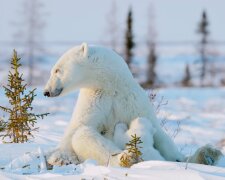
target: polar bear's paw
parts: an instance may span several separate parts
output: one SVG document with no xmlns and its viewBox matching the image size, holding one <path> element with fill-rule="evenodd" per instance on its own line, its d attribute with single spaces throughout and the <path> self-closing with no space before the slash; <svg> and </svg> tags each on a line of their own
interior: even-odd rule
<svg viewBox="0 0 225 180">
<path fill-rule="evenodd" d="M 75 153 L 73 152 L 68 151 L 59 149 L 57 149 L 51 152 L 47 155 L 47 161 L 50 165 L 54 165 L 59 166 L 73 164 L 78 164 L 79 162 L 79 161 Z"/>
<path fill-rule="evenodd" d="M 222 155 L 223 155 L 221 151 L 209 145 L 206 145 L 202 147 L 197 150 L 194 155 L 190 157 L 190 162 L 198 163 L 199 164 L 212 165 L 216 165 Z"/>
</svg>

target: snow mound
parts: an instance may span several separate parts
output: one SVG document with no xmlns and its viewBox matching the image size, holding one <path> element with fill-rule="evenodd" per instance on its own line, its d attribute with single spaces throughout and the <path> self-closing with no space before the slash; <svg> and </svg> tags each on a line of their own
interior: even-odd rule
<svg viewBox="0 0 225 180">
<path fill-rule="evenodd" d="M 37 151 L 38 152 L 32 152 L 26 153 L 22 156 L 19 157 L 12 160 L 9 164 L 2 168 L 5 172 L 20 174 L 33 174 L 45 172 L 47 171 L 46 163 L 44 155 L 41 148 L 39 147 Z"/>
</svg>

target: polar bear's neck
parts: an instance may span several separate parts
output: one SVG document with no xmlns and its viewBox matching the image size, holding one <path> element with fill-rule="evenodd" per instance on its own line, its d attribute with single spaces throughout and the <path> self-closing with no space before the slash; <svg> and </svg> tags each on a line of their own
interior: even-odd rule
<svg viewBox="0 0 225 180">
<path fill-rule="evenodd" d="M 91 76 L 88 78 L 88 82 L 84 85 L 86 85 L 85 89 L 89 89 L 89 91 L 100 91 L 109 94 L 113 95 L 117 92 L 122 92 L 126 94 L 126 92 L 135 91 L 135 92 L 140 91 L 142 90 L 138 83 L 135 81 L 128 67 L 123 58 L 113 51 L 105 48 L 95 47 L 90 47 L 89 50 L 89 61 L 87 69 L 91 70 L 87 73 Z"/>
<path fill-rule="evenodd" d="M 130 92 L 133 91 L 137 92 L 137 88 L 138 89 L 140 90 L 140 86 L 133 80 L 129 79 L 127 79 L 123 77 L 116 76 L 111 78 L 107 77 L 107 80 L 104 76 L 100 79 L 99 78 L 98 83 L 96 86 L 83 88 L 79 91 L 83 91 L 84 90 L 90 92 L 100 92 L 108 95 L 113 96 L 119 92 L 124 93 L 126 93 L 125 94 Z"/>
</svg>

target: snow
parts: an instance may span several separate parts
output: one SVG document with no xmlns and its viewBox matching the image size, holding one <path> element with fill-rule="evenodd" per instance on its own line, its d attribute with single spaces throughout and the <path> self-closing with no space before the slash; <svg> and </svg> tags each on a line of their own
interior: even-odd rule
<svg viewBox="0 0 225 180">
<path fill-rule="evenodd" d="M 92 160 L 88 160 L 80 165 L 71 165 L 59 167 L 54 166 L 52 170 L 47 170 L 45 159 L 43 154 L 52 149 L 58 144 L 69 121 L 76 103 L 78 92 L 59 98 L 46 98 L 42 95 L 43 91 L 43 87 L 38 87 L 36 92 L 37 96 L 34 102 L 35 112 L 40 113 L 50 112 L 49 116 L 42 120 L 38 120 L 37 126 L 40 130 L 34 134 L 35 138 L 28 143 L 22 144 L 3 144 L 0 140 L 0 180 L 9 179 L 83 179 L 150 179 L 214 179 L 225 179 L 225 158 L 221 159 L 217 167 L 186 163 L 150 161 L 137 164 L 128 169 L 124 168 L 108 167 L 98 166 L 96 162 Z M 157 111 L 157 115 L 164 129 L 173 139 L 181 151 L 186 155 L 193 154 L 197 148 L 206 144 L 211 144 L 220 148 L 225 154 L 225 140 L 224 136 L 225 128 L 225 88 L 191 88 L 171 87 L 155 90 L 157 95 L 154 104 L 157 107 L 163 96 L 165 103 Z M 175 83 L 183 77 L 183 69 L 186 62 L 193 63 L 196 57 L 187 57 L 182 56 L 173 58 L 163 57 L 159 60 L 158 72 L 160 80 L 164 80 L 168 83 Z M 6 80 L 7 76 L 6 68 L 8 65 L 4 62 L 5 69 L 1 68 L 0 84 Z M 7 100 L 4 95 L 4 91 L 0 87 L 0 105 L 7 106 Z M 46 64 L 41 66 L 44 72 L 49 72 L 50 66 L 54 63 L 52 59 Z M 0 117 L 7 117 L 7 115 L 0 110 Z M 48 73 L 41 73 L 46 81 Z M 218 66 L 224 67 L 221 60 Z"/>
<path fill-rule="evenodd" d="M 55 167 L 51 170 L 46 169 L 45 159 L 43 154 L 55 147 L 60 140 L 72 114 L 78 93 L 75 93 L 64 97 L 56 98 L 45 98 L 42 94 L 42 87 L 37 88 L 37 97 L 34 102 L 36 112 L 50 112 L 51 114 L 43 120 L 40 119 L 37 124 L 40 129 L 35 134 L 35 138 L 28 143 L 22 144 L 0 144 L 0 168 L 5 168 L 0 171 L 0 179 L 24 179 L 25 177 L 29 179 L 90 179 L 150 179 L 180 179 L 225 179 L 225 158 L 222 159 L 219 165 L 224 167 L 215 167 L 188 163 L 166 162 L 154 161 L 142 162 L 133 166 L 129 169 L 125 168 L 98 166 L 96 162 L 92 160 L 88 160 L 82 164 L 78 165 L 71 165 L 59 167 Z M 187 155 L 193 154 L 196 149 L 202 145 L 209 144 L 216 146 L 220 145 L 220 141 L 224 139 L 225 125 L 225 104 L 224 100 L 225 94 L 225 88 L 168 88 L 155 90 L 157 95 L 154 104 L 157 105 L 163 95 L 165 101 L 169 103 L 161 106 L 157 114 L 160 120 L 166 119 L 163 127 L 168 134 L 172 137 L 181 151 Z M 1 98 L 1 105 L 7 105 L 5 98 Z M 4 97 L 2 88 L 0 91 L 0 97 Z M 1 112 L 0 116 L 7 115 Z M 222 149 L 224 154 L 225 149 Z"/>
<path fill-rule="evenodd" d="M 168 121 L 173 123 L 168 123 L 169 127 L 173 125 L 172 129 L 176 128 L 177 124 L 177 119 L 180 123 L 180 128 L 178 136 L 175 138 L 175 142 L 182 148 L 188 143 L 189 147 L 184 149 L 186 152 L 191 150 L 194 151 L 198 147 L 208 143 L 214 145 L 218 144 L 220 140 L 224 138 L 225 126 L 225 112 L 223 107 L 225 106 L 225 102 L 222 100 L 225 95 L 225 88 L 203 88 L 205 89 L 197 88 L 172 88 L 170 89 L 166 89 L 159 91 L 158 96 L 164 96 L 168 100 L 168 104 L 164 108 L 164 109 L 158 114 L 162 116 L 164 115 Z"/>
<path fill-rule="evenodd" d="M 194 164 L 180 163 L 170 162 L 154 161 L 142 162 L 138 164 L 134 165 L 130 168 L 107 167 L 103 166 L 98 166 L 95 162 L 91 161 L 87 161 L 80 165 L 71 165 L 59 167 L 56 167 L 51 171 L 44 173 L 35 174 L 31 175 L 22 175 L 5 172 L 0 173 L 0 178 L 3 179 L 25 179 L 23 178 L 32 179 L 78 179 L 150 179 L 148 178 L 155 179 L 162 179 L 171 180 L 175 178 L 178 180 L 197 180 L 208 179 L 217 180 L 224 179 L 225 175 L 225 169 L 220 167 L 216 167 Z"/>
</svg>

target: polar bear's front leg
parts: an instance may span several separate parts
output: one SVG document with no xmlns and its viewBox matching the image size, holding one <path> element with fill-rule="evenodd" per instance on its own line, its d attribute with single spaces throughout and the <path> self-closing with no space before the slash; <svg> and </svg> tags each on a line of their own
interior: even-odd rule
<svg viewBox="0 0 225 180">
<path fill-rule="evenodd" d="M 59 166 L 71 164 L 78 164 L 79 162 L 79 161 L 75 153 L 71 151 L 63 150 L 65 149 L 60 149 L 60 147 L 57 148 L 47 154 L 47 162 L 51 165 L 55 165 Z"/>
<path fill-rule="evenodd" d="M 75 132 L 72 138 L 72 146 L 79 158 L 79 160 L 83 161 L 87 159 L 93 159 L 97 160 L 99 164 L 103 165 L 107 165 L 109 161 L 109 164 L 115 166 L 119 166 L 119 157 L 118 155 L 121 154 L 122 150 L 118 147 L 111 141 L 102 136 L 98 131 L 93 128 L 89 126 L 80 126 Z M 116 156 L 112 156 L 116 154 L 118 154 Z"/>
<path fill-rule="evenodd" d="M 58 166 L 70 164 L 78 164 L 79 162 L 79 161 L 76 154 L 75 153 L 72 147 L 72 137 L 74 133 L 74 131 L 69 125 L 68 128 L 65 134 L 57 148 L 52 151 L 51 151 L 46 155 L 47 157 L 47 162 L 52 165 L 58 165 Z"/>
</svg>

